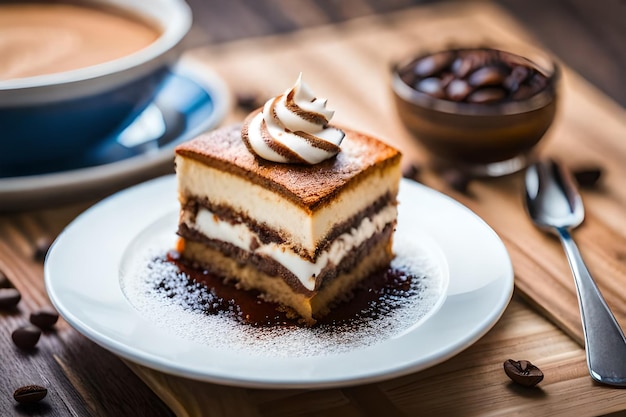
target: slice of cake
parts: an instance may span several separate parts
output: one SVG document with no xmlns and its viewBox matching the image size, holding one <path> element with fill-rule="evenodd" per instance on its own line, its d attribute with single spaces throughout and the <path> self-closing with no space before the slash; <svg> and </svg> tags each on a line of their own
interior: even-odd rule
<svg viewBox="0 0 626 417">
<path fill-rule="evenodd" d="M 371 273 L 388 266 L 392 258 L 392 238 L 397 216 L 396 199 L 401 172 L 399 152 L 381 141 L 356 131 L 329 126 L 328 122 L 333 113 L 325 108 L 326 102 L 315 98 L 299 78 L 295 86 L 282 95 L 268 101 L 264 108 L 249 115 L 242 126 L 231 126 L 204 134 L 176 148 L 176 169 L 181 207 L 179 227 L 179 251 L 182 258 L 236 283 L 241 288 L 259 290 L 265 300 L 275 302 L 297 314 L 310 326 L 336 303 L 349 299 L 353 288 Z"/>
</svg>

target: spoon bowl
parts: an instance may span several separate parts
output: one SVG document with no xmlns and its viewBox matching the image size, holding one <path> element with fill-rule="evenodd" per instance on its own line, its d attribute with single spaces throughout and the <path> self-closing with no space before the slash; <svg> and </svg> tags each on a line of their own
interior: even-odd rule
<svg viewBox="0 0 626 417">
<path fill-rule="evenodd" d="M 526 172 L 526 204 L 531 218 L 536 225 L 544 229 L 553 230 L 559 227 L 575 228 L 583 222 L 585 214 L 581 197 L 578 192 L 572 176 L 552 160 L 547 163 L 538 163 L 529 168 Z"/>
<path fill-rule="evenodd" d="M 626 338 L 588 270 L 576 245 L 570 234 L 569 229 L 580 225 L 584 218 L 584 210 L 581 197 L 576 188 L 576 184 L 569 172 L 554 161 L 540 161 L 527 168 L 525 177 L 526 193 L 526 207 L 531 218 L 538 227 L 555 232 L 560 239 L 567 256 L 575 281 L 585 342 L 587 362 L 591 377 L 597 382 L 614 386 L 626 387 Z"/>
</svg>

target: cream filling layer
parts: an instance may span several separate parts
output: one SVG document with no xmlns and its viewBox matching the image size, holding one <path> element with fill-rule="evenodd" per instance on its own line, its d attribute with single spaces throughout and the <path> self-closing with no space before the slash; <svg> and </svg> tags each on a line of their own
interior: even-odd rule
<svg viewBox="0 0 626 417">
<path fill-rule="evenodd" d="M 397 218 L 397 209 L 395 205 L 389 205 L 371 217 L 364 217 L 357 227 L 337 237 L 327 251 L 322 252 L 314 263 L 301 257 L 286 245 L 274 243 L 261 244 L 251 251 L 254 241 L 261 242 L 257 234 L 251 230 L 244 224 L 232 224 L 219 218 L 206 208 L 199 209 L 194 223 L 189 213 L 183 214 L 183 221 L 189 228 L 197 231 L 209 238 L 229 243 L 246 251 L 270 257 L 282 265 L 296 276 L 305 288 L 311 291 L 315 289 L 316 276 L 328 265 L 338 265 L 344 257 L 354 249 L 377 233 L 381 232 L 386 226 Z"/>
<path fill-rule="evenodd" d="M 188 196 L 198 197 L 209 196 L 213 204 L 232 207 L 234 211 L 242 213 L 258 222 L 278 231 L 304 248 L 312 256 L 319 241 L 325 237 L 335 224 L 345 221 L 372 204 L 384 194 L 396 195 L 401 175 L 400 163 L 366 176 L 357 186 L 342 191 L 327 205 L 312 213 L 288 200 L 283 196 L 239 176 L 210 167 L 192 159 L 177 155 L 176 160 L 178 187 L 183 203 Z"/>
</svg>

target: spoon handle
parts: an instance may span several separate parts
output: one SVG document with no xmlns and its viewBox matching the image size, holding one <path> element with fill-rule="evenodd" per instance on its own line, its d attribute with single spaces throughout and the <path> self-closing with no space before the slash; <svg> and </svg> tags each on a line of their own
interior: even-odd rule
<svg viewBox="0 0 626 417">
<path fill-rule="evenodd" d="M 620 327 L 610 310 L 588 270 L 574 241 L 566 228 L 556 228 L 567 256 L 575 280 L 577 291 L 585 340 L 587 360 L 590 373 L 593 379 L 601 383 L 618 386 L 626 386 L 626 340 Z"/>
</svg>

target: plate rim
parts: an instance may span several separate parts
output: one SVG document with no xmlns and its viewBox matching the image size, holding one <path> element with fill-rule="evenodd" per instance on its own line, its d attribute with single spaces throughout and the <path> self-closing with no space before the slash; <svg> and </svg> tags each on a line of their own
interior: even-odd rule
<svg viewBox="0 0 626 417">
<path fill-rule="evenodd" d="M 422 370 L 440 363 L 456 355 L 473 344 L 487 333 L 497 322 L 505 311 L 513 292 L 513 269 L 508 252 L 495 232 L 479 217 L 465 206 L 444 194 L 417 183 L 403 179 L 401 183 L 401 190 L 418 190 L 439 198 L 443 198 L 444 204 L 451 204 L 456 209 L 461 208 L 474 217 L 488 233 L 505 256 L 502 264 L 507 266 L 499 278 L 478 289 L 490 288 L 498 284 L 497 296 L 488 316 L 482 318 L 480 325 L 471 334 L 434 352 L 420 360 L 407 363 L 398 363 L 383 370 L 364 372 L 355 372 L 343 377 L 332 376 L 311 378 L 275 378 L 265 379 L 261 376 L 229 376 L 221 370 L 212 373 L 205 370 L 189 369 L 189 367 L 155 354 L 143 352 L 106 335 L 99 335 L 72 312 L 68 310 L 55 290 L 54 275 L 51 268 L 68 232 L 75 224 L 89 221 L 92 216 L 97 217 L 103 206 L 115 204 L 121 198 L 132 198 L 133 194 L 147 189 L 161 187 L 160 194 L 165 186 L 173 186 L 175 182 L 175 175 L 168 175 L 139 184 L 122 191 L 102 201 L 78 216 L 59 236 L 49 251 L 44 267 L 45 284 L 50 299 L 54 306 L 70 325 L 95 343 L 121 357 L 149 368 L 169 374 L 202 381 L 241 387 L 273 389 L 278 388 L 329 388 L 376 382 L 397 377 Z M 449 295 L 444 302 L 443 306 L 422 325 L 418 329 L 435 320 L 456 296 Z M 159 212 L 161 216 L 178 205 L 173 201 Z M 145 320 L 131 305 L 136 316 Z M 332 356 L 344 357 L 352 352 Z M 114 281 L 119 285 L 119 278 L 117 274 Z M 392 343 L 388 340 L 375 345 Z M 131 304 L 122 293 L 125 303 Z M 326 356 L 315 357 L 324 360 Z M 367 346 L 364 350 L 371 350 Z"/>
</svg>

